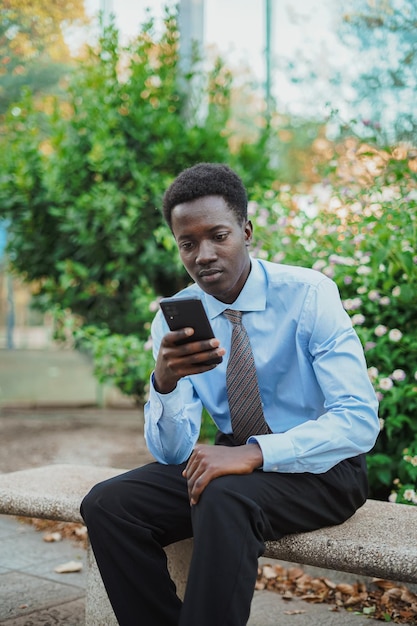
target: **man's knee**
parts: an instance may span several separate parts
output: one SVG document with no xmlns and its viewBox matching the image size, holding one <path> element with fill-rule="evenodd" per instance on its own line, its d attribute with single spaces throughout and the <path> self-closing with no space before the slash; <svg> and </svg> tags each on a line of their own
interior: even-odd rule
<svg viewBox="0 0 417 626">
<path fill-rule="evenodd" d="M 115 489 L 108 481 L 104 481 L 97 484 L 86 494 L 81 503 L 80 509 L 80 513 L 87 525 L 91 520 L 95 518 L 97 513 L 102 514 L 106 509 L 111 507 L 111 501 L 114 501 L 110 493 Z"/>
</svg>

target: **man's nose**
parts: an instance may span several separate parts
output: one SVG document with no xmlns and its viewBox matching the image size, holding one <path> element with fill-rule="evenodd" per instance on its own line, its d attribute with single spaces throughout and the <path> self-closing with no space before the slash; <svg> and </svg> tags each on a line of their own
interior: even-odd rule
<svg viewBox="0 0 417 626">
<path fill-rule="evenodd" d="M 217 257 L 214 244 L 209 241 L 204 241 L 200 243 L 196 260 L 198 264 L 204 265 L 216 259 Z"/>
</svg>

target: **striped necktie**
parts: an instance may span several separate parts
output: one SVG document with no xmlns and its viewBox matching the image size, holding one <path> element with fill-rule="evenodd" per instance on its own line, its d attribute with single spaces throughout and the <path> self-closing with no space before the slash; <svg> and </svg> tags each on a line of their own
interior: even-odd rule
<svg viewBox="0 0 417 626">
<path fill-rule="evenodd" d="M 226 382 L 233 434 L 235 439 L 239 445 L 245 444 L 249 436 L 257 434 L 266 434 L 271 432 L 265 420 L 258 386 L 257 375 L 252 351 L 248 335 L 242 323 L 242 312 L 226 309 L 223 313 L 233 325 L 231 344 L 231 349 L 226 372 Z"/>
</svg>

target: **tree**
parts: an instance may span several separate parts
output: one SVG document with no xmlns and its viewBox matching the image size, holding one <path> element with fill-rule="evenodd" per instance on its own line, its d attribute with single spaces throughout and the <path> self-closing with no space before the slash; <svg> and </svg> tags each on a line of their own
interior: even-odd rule
<svg viewBox="0 0 417 626">
<path fill-rule="evenodd" d="M 82 0 L 36 0 L 29 2 L 22 0 L 3 0 L 0 20 L 0 114 L 5 112 L 10 104 L 20 99 L 24 87 L 30 86 L 34 93 L 41 93 L 55 88 L 59 80 L 68 69 L 71 60 L 69 51 L 65 38 L 65 30 L 72 25 L 85 22 L 84 4 Z"/>
<path fill-rule="evenodd" d="M 343 8 L 343 25 L 340 31 L 345 43 L 351 50 L 355 50 L 356 66 L 352 84 L 356 92 L 353 102 L 362 115 L 366 125 L 383 130 L 386 143 L 400 140 L 415 142 L 417 138 L 417 118 L 414 105 L 417 89 L 417 5 L 414 0 L 377 0 L 365 2 L 361 0 L 351 0 Z"/>
</svg>

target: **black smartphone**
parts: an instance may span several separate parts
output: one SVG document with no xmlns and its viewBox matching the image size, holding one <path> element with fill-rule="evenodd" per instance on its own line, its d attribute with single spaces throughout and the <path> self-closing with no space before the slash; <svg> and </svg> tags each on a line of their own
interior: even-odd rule
<svg viewBox="0 0 417 626">
<path fill-rule="evenodd" d="M 172 297 L 170 298 L 165 298 L 160 301 L 160 306 L 170 330 L 178 330 L 186 327 L 190 327 L 194 329 L 194 334 L 179 343 L 184 343 L 209 339 L 215 336 L 201 300 L 198 298 L 190 298 Z M 219 364 L 224 359 L 220 356 L 209 360 L 204 364 Z"/>
</svg>

